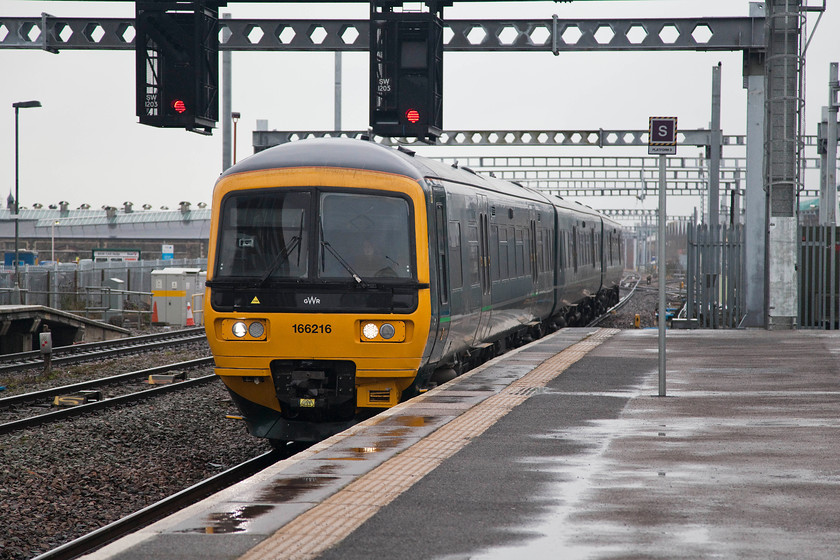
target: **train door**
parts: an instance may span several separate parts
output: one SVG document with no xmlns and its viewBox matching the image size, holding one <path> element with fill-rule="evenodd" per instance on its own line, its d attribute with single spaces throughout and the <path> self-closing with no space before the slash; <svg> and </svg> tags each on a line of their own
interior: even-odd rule
<svg viewBox="0 0 840 560">
<path fill-rule="evenodd" d="M 432 274 L 436 271 L 437 301 L 432 303 L 432 326 L 433 332 L 429 335 L 434 337 L 433 346 L 430 350 L 430 354 L 435 361 L 444 351 L 450 326 L 451 313 L 450 302 L 451 297 L 449 271 L 450 267 L 448 245 L 446 193 L 443 187 L 439 185 L 432 186 L 434 216 L 431 222 L 430 242 L 433 243 L 430 257 L 434 259 Z M 433 312 L 436 306 L 437 312 Z"/>
<path fill-rule="evenodd" d="M 478 232 L 478 243 L 479 257 L 478 261 L 479 271 L 479 279 L 481 294 L 481 303 L 479 313 L 479 320 L 474 344 L 479 344 L 489 336 L 491 315 L 492 311 L 491 292 L 490 243 L 489 244 L 490 233 L 487 196 L 478 194 L 477 198 Z"/>
</svg>

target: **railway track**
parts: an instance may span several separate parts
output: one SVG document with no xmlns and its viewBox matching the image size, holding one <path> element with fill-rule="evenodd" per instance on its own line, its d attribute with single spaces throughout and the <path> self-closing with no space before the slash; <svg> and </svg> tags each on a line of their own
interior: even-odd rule
<svg viewBox="0 0 840 560">
<path fill-rule="evenodd" d="M 26 428 L 85 414 L 95 411 L 155 397 L 165 393 L 182 390 L 212 382 L 218 378 L 213 374 L 208 375 L 117 396 L 37 415 L 27 417 L 0 424 L 0 434 L 5 434 Z M 93 390 L 108 386 L 133 382 L 154 375 L 166 374 L 170 372 L 209 366 L 213 365 L 213 357 L 207 357 L 151 368 L 39 391 L 17 395 L 0 399 L 0 409 L 9 409 L 23 405 L 38 405 L 58 396 Z"/>
<path fill-rule="evenodd" d="M 51 361 L 52 365 L 65 364 L 105 358 L 130 352 L 146 352 L 176 345 L 187 344 L 200 341 L 206 338 L 203 326 L 189 329 L 184 329 L 163 333 L 158 333 L 105 341 L 58 347 L 53 349 Z M 10 354 L 0 355 L 0 376 L 11 372 L 43 365 L 44 359 L 39 350 Z"/>
<path fill-rule="evenodd" d="M 241 481 L 297 451 L 291 449 L 287 452 L 273 450 L 249 460 L 194 485 L 158 502 L 83 536 L 36 557 L 35 560 L 69 560 L 93 551 L 125 535 L 138 530 L 170 514 L 186 507 L 214 493 Z"/>
<path fill-rule="evenodd" d="M 626 305 L 633 297 L 641 281 L 641 275 L 636 273 L 631 273 L 622 278 L 620 285 L 622 290 L 630 290 L 627 294 L 619 300 L 619 302 L 587 325 L 587 327 L 593 327 L 598 325 L 606 319 L 614 314 Z"/>
</svg>

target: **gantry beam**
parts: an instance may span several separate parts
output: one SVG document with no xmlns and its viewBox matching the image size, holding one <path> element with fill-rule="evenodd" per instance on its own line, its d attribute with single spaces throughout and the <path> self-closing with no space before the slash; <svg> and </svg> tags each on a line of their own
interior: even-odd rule
<svg viewBox="0 0 840 560">
<path fill-rule="evenodd" d="M 523 51 L 559 53 L 569 51 L 727 51 L 764 50 L 764 18 L 712 18 L 674 19 L 624 19 L 446 20 L 444 32 L 444 49 L 450 51 Z M 369 20 L 224 19 L 219 21 L 220 50 L 247 51 L 367 51 L 369 46 Z M 134 48 L 134 18 L 61 17 L 44 14 L 38 17 L 0 17 L 0 49 L 89 50 L 130 50 Z"/>
<path fill-rule="evenodd" d="M 462 131 L 443 131 L 435 146 L 569 146 L 592 147 L 637 146 L 646 147 L 648 130 L 567 130 L 563 131 L 551 130 L 466 130 Z M 335 137 L 350 138 L 366 138 L 370 136 L 370 131 L 274 131 L 253 131 L 253 146 L 255 152 L 287 142 L 311 138 Z M 684 130 L 678 132 L 678 146 L 688 146 L 705 147 L 710 144 L 710 130 Z M 415 138 L 381 137 L 376 136 L 375 141 L 388 145 L 426 145 L 423 141 Z M 746 146 L 746 135 L 725 135 L 722 141 L 723 146 Z M 802 140 L 805 146 L 816 146 L 816 136 L 805 136 Z"/>
<path fill-rule="evenodd" d="M 594 130 L 506 130 L 495 131 L 489 130 L 467 130 L 463 131 L 444 131 L 437 141 L 436 146 L 582 146 L 586 147 L 647 146 L 648 130 L 622 130 L 616 131 Z M 310 138 L 335 137 L 352 138 L 365 138 L 371 134 L 367 131 L 253 131 L 253 146 L 255 152 L 283 143 Z M 678 145 L 695 146 L 708 146 L 710 141 L 710 130 L 686 130 L 678 132 Z M 375 141 L 388 145 L 407 145 L 414 144 L 423 145 L 424 141 L 413 138 L 390 138 L 377 136 Z M 744 145 L 745 136 L 724 136 L 724 145 Z"/>
</svg>

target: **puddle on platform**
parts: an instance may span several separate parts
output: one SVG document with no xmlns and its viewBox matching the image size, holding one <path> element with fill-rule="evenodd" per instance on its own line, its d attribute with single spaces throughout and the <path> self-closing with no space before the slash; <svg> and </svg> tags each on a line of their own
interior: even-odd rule
<svg viewBox="0 0 840 560">
<path fill-rule="evenodd" d="M 261 502 L 281 503 L 292 501 L 307 492 L 318 489 L 338 479 L 338 477 L 332 476 L 304 476 L 300 477 L 288 478 L 275 480 L 272 485 L 264 490 L 255 500 Z"/>
<path fill-rule="evenodd" d="M 274 509 L 274 506 L 268 505 L 246 505 L 229 512 L 220 512 L 211 514 L 205 521 L 205 526 L 186 530 L 179 532 L 186 533 L 225 534 L 244 532 L 252 521 L 258 517 L 265 514 Z"/>
<path fill-rule="evenodd" d="M 411 427 L 423 427 L 439 420 L 437 417 L 431 416 L 423 416 L 405 415 L 403 416 L 398 416 L 394 417 L 394 421 L 402 426 Z"/>
</svg>

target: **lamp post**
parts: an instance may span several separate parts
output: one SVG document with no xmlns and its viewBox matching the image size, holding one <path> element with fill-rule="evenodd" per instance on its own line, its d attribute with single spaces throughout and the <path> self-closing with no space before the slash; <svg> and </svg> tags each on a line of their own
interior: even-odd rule
<svg viewBox="0 0 840 560">
<path fill-rule="evenodd" d="M 19 146 L 18 142 L 19 132 L 19 110 L 22 108 L 36 108 L 42 106 L 41 102 L 36 100 L 16 102 L 12 104 L 15 111 L 15 198 L 14 202 L 15 240 L 15 278 L 16 288 L 19 284 L 19 273 L 18 269 L 19 265 Z"/>
<path fill-rule="evenodd" d="M 51 261 L 55 264 L 55 226 L 61 223 L 57 220 L 54 221 L 51 228 Z"/>
<path fill-rule="evenodd" d="M 233 164 L 237 163 L 237 125 L 241 115 L 239 112 L 231 112 L 231 118 L 233 122 Z"/>
</svg>

